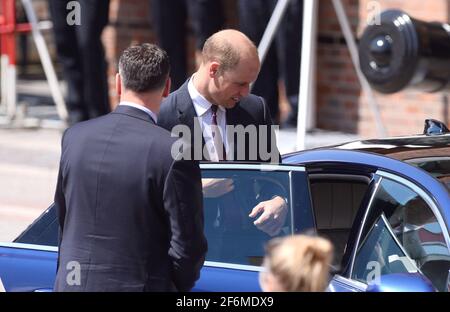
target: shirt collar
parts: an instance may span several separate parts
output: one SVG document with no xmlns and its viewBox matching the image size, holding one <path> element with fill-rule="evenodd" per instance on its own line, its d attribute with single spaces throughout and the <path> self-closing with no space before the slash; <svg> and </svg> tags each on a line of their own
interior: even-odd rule
<svg viewBox="0 0 450 312">
<path fill-rule="evenodd" d="M 192 75 L 188 83 L 188 90 L 198 117 L 202 117 L 210 108 L 213 104 L 210 102 L 202 95 L 200 93 L 195 87 L 193 83 L 193 81 L 194 75 Z M 219 110 L 220 110 L 225 113 L 225 108 L 221 107 L 223 106 L 218 105 Z"/>
<path fill-rule="evenodd" d="M 154 113 L 149 109 L 148 108 L 138 104 L 131 102 L 123 101 L 118 104 L 121 105 L 130 106 L 136 108 L 145 112 L 150 116 L 155 123 L 156 125 L 157 121 L 157 115 Z"/>
</svg>

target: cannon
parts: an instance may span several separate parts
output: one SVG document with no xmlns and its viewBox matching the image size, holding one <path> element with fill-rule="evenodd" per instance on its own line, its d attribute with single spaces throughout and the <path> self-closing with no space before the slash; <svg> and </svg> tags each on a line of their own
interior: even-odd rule
<svg viewBox="0 0 450 312">
<path fill-rule="evenodd" d="M 448 90 L 450 86 L 450 24 L 434 22 L 425 22 L 413 18 L 401 10 L 388 10 L 381 13 L 378 24 L 368 26 L 359 40 L 359 52 L 360 66 L 363 73 L 372 87 L 379 92 L 388 94 L 397 92 L 407 88 L 413 88 L 426 92 L 434 92 Z"/>
</svg>

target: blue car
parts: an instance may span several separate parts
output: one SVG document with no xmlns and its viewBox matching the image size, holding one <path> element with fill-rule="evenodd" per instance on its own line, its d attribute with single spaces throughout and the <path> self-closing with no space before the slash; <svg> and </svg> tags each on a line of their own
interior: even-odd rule
<svg viewBox="0 0 450 312">
<path fill-rule="evenodd" d="M 217 198 L 205 198 L 205 230 L 209 247 L 206 261 L 193 291 L 260 291 L 258 276 L 264 254 L 264 244 L 272 237 L 255 228 L 248 214 L 257 203 L 267 199 L 264 195 L 278 193 L 288 202 L 288 212 L 283 226 L 278 236 L 290 235 L 311 230 L 331 240 L 336 248 L 328 290 L 340 292 L 383 291 L 448 291 L 450 280 L 450 134 L 436 134 L 353 142 L 343 145 L 293 153 L 284 156 L 282 165 L 226 163 L 206 163 L 201 165 L 203 178 L 221 178 L 232 179 L 235 187 L 231 195 Z M 54 209 L 50 207 L 13 242 L 0 244 L 0 278 L 6 291 L 51 291 L 55 278 L 57 255 L 57 221 Z M 229 209 L 217 210 L 219 206 Z"/>
</svg>

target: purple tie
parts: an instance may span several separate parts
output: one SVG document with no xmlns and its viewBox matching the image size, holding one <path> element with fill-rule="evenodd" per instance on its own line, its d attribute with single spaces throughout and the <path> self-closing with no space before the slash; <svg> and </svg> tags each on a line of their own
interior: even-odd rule
<svg viewBox="0 0 450 312">
<path fill-rule="evenodd" d="M 217 121 L 217 114 L 218 106 L 216 105 L 211 105 L 212 117 L 212 125 L 216 127 L 213 127 L 212 135 L 215 147 L 218 154 L 219 160 L 226 160 L 226 150 L 220 133 L 219 128 Z M 222 147 L 222 152 L 218 151 L 220 150 L 220 144 Z M 216 130 L 218 132 L 218 136 L 216 139 Z"/>
</svg>

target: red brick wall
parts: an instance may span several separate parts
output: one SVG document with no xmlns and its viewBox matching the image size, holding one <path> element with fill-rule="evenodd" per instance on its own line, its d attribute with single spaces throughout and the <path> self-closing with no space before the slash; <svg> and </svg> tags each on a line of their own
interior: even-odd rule
<svg viewBox="0 0 450 312">
<path fill-rule="evenodd" d="M 372 137 L 377 135 L 373 115 L 367 104 L 367 95 L 362 93 L 347 47 L 343 41 L 343 37 L 331 0 L 319 0 L 319 36 L 317 68 L 317 124 L 319 128 L 357 133 L 364 137 Z M 116 70 L 118 57 L 123 50 L 132 43 L 145 42 L 156 42 L 149 14 L 149 0 L 111 0 L 110 13 L 110 24 L 106 27 L 103 36 L 109 68 L 110 96 L 112 105 L 118 102 L 114 87 L 114 77 Z M 376 100 L 380 106 L 382 119 L 387 129 L 388 135 L 400 135 L 422 132 L 424 118 L 435 118 L 446 122 L 450 119 L 448 105 L 443 93 L 427 94 L 412 90 L 408 90 L 389 96 L 376 94 Z M 343 0 L 354 33 L 358 36 L 362 33 L 374 9 L 400 8 L 415 17 L 423 20 L 447 22 L 449 17 L 449 2 L 445 0 Z M 237 23 L 236 0 L 224 0 L 227 23 L 227 27 L 235 27 Z M 45 0 L 33 0 L 42 20 L 46 18 Z M 187 57 L 191 64 L 191 70 L 194 70 L 194 40 L 191 36 L 188 40 L 190 53 Z"/>
<path fill-rule="evenodd" d="M 123 50 L 130 45 L 135 43 L 150 42 L 157 43 L 157 39 L 152 30 L 152 23 L 150 15 L 150 0 L 111 0 L 110 7 L 110 21 L 103 34 L 102 38 L 106 48 L 107 59 L 109 66 L 109 79 L 111 106 L 117 105 L 117 95 L 115 89 L 115 74 L 117 70 L 117 64 L 118 58 Z M 224 3 L 225 14 L 227 18 L 226 27 L 233 27 L 237 24 L 236 9 L 236 4 L 235 0 L 226 0 Z M 195 40 L 191 34 L 187 39 L 188 51 L 189 55 L 187 57 L 191 71 L 195 70 Z"/>
<path fill-rule="evenodd" d="M 373 114 L 367 103 L 367 95 L 362 93 L 347 47 L 342 42 L 343 37 L 332 4 L 330 0 L 320 0 L 319 25 L 317 107 L 317 125 L 321 128 L 357 133 L 364 137 L 373 137 L 377 135 Z M 376 100 L 380 108 L 383 122 L 389 135 L 403 135 L 422 132 L 424 119 L 429 118 L 436 118 L 448 123 L 449 118 L 448 107 L 443 93 L 427 94 L 412 90 L 407 90 L 390 96 L 376 93 Z M 344 0 L 345 7 L 355 34 L 359 36 L 367 25 L 367 21 L 376 8 L 383 10 L 390 8 L 400 8 L 412 16 L 423 20 L 447 22 L 449 14 L 449 3 L 445 0 L 424 1 L 420 0 L 381 0 L 377 1 L 365 0 Z"/>
</svg>

